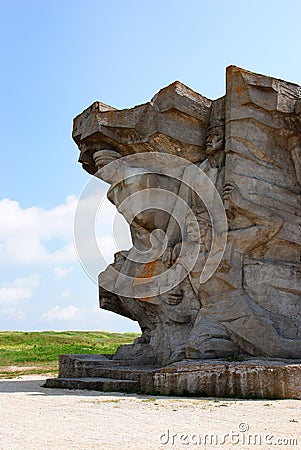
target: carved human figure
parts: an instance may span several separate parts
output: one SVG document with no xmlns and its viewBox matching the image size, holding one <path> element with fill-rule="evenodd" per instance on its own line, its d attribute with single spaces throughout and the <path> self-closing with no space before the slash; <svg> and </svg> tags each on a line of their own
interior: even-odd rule
<svg viewBox="0 0 301 450">
<path fill-rule="evenodd" d="M 289 145 L 291 153 L 296 177 L 298 182 L 301 188 L 301 141 L 299 137 L 292 137 L 289 141 Z"/>
<path fill-rule="evenodd" d="M 110 309 L 132 318 L 135 318 L 131 311 L 133 305 L 131 301 L 115 294 L 117 284 L 122 282 L 123 278 L 120 274 L 128 276 L 130 280 L 137 270 L 138 261 L 141 254 L 145 256 L 144 252 L 148 250 L 150 246 L 150 232 L 137 222 L 131 221 L 130 217 L 136 215 L 131 211 L 132 205 L 131 201 L 127 201 L 126 208 L 122 209 L 123 202 L 145 184 L 145 179 L 148 175 L 147 171 L 140 167 L 130 167 L 117 151 L 103 149 L 94 153 L 93 157 L 98 171 L 95 175 L 111 185 L 107 195 L 109 199 L 125 217 L 129 221 L 134 247 L 128 251 L 123 251 L 115 255 L 115 262 L 109 266 L 99 275 L 100 297 L 100 304 L 102 308 Z M 124 297 L 132 297 L 126 294 L 131 291 L 131 284 L 124 291 Z M 111 291 L 111 296 L 106 293 Z M 121 288 L 116 290 L 120 292 Z"/>
<path fill-rule="evenodd" d="M 207 158 L 199 163 L 198 166 L 207 176 L 211 181 L 220 195 L 222 195 L 222 189 L 224 182 L 225 147 L 224 146 L 224 120 L 221 119 L 217 120 L 215 119 L 213 123 L 209 125 L 207 129 L 206 148 L 206 152 Z M 190 201 L 191 206 L 194 211 L 199 207 L 200 200 L 197 196 L 193 195 Z M 216 196 L 216 191 L 212 191 L 212 195 Z"/>
<path fill-rule="evenodd" d="M 209 100 L 177 82 L 160 91 L 149 103 L 120 111 L 97 102 L 75 118 L 73 136 L 81 151 L 80 160 L 85 170 L 112 184 L 107 195 L 130 225 L 133 248 L 115 256 L 115 262 L 99 275 L 101 307 L 138 321 L 143 332 L 140 343 L 148 343 L 157 355 L 156 363 L 162 364 L 186 358 L 212 358 L 244 353 L 261 356 L 295 358 L 301 356 L 300 335 L 300 217 L 301 167 L 301 109 L 300 88 L 293 84 L 256 74 L 231 66 L 227 70 L 227 88 L 225 96 L 215 100 Z M 227 233 L 228 241 L 223 258 L 216 271 L 212 256 L 222 254 L 221 236 Z M 152 189 L 160 191 L 157 198 L 161 207 L 147 208 Z M 216 213 L 224 212 L 219 196 L 223 196 L 229 224 L 229 230 Z M 202 284 L 203 279 L 212 272 L 212 277 Z M 185 161 L 176 161 L 174 155 L 181 156 Z M 154 289 L 149 288 L 149 279 L 153 282 Z M 198 178 L 197 168 L 204 172 Z M 186 165 L 185 160 L 195 165 Z"/>
<path fill-rule="evenodd" d="M 224 187 L 224 197 L 226 210 L 229 217 L 230 227 L 226 249 L 222 262 L 213 277 L 203 284 L 199 285 L 198 297 L 202 305 L 199 314 L 187 343 L 186 353 L 187 357 L 212 357 L 212 353 L 221 350 L 220 356 L 225 356 L 226 346 L 225 337 L 217 337 L 214 332 L 207 331 L 203 332 L 204 321 L 206 317 L 216 324 L 222 325 L 230 337 L 232 342 L 244 351 L 254 355 L 258 354 L 277 357 L 294 358 L 301 356 L 301 341 L 282 338 L 277 332 L 267 316 L 265 311 L 255 304 L 245 291 L 243 284 L 243 265 L 245 256 L 254 248 L 264 245 L 278 233 L 282 226 L 282 220 L 267 209 L 250 202 L 243 198 L 234 184 L 228 182 Z M 252 225 L 244 229 L 235 229 L 235 219 L 238 214 L 246 216 Z M 202 269 L 204 255 L 200 255 L 198 273 Z"/>
</svg>

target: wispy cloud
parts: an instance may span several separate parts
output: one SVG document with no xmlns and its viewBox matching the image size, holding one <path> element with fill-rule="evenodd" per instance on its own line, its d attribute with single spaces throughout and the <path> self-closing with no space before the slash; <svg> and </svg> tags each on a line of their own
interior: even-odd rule
<svg viewBox="0 0 301 450">
<path fill-rule="evenodd" d="M 66 307 L 62 307 L 56 306 L 51 309 L 47 312 L 42 315 L 42 319 L 46 321 L 46 322 L 59 321 L 67 321 L 78 318 L 79 312 L 79 308 L 73 305 L 70 305 Z"/>
<path fill-rule="evenodd" d="M 73 269 L 72 267 L 68 267 L 56 266 L 58 267 L 54 267 L 53 272 L 55 280 L 60 280 L 64 278 L 68 275 L 72 273 Z"/>
<path fill-rule="evenodd" d="M 31 290 L 27 288 L 9 287 L 4 287 L 0 288 L 0 305 L 10 305 L 19 301 L 31 298 L 32 294 Z"/>
<path fill-rule="evenodd" d="M 18 278 L 13 281 L 9 283 L 3 283 L 0 289 L 0 308 L 1 312 L 7 311 L 7 308 L 29 299 L 32 297 L 34 289 L 41 284 L 41 276 L 34 274 L 27 277 Z"/>
</svg>

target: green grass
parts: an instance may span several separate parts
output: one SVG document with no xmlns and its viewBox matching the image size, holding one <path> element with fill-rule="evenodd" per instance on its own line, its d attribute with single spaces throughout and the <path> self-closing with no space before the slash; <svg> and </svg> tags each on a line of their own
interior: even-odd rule
<svg viewBox="0 0 301 450">
<path fill-rule="evenodd" d="M 131 343 L 139 335 L 136 333 L 110 333 L 105 331 L 95 332 L 68 331 L 62 332 L 54 332 L 50 331 L 40 332 L 0 332 L 0 378 L 7 377 L 17 376 L 25 374 L 42 373 L 57 373 L 57 365 L 58 355 L 63 354 L 98 353 L 109 354 L 113 354 L 120 345 Z"/>
</svg>

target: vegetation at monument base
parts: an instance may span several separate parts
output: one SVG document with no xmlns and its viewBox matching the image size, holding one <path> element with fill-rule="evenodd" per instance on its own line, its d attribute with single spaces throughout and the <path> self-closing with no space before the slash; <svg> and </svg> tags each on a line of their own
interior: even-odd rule
<svg viewBox="0 0 301 450">
<path fill-rule="evenodd" d="M 51 331 L 37 332 L 20 332 L 8 331 L 6 332 L 0 332 L 0 378 L 17 376 L 27 374 L 49 373 L 56 374 L 58 369 L 58 355 L 63 354 L 73 354 L 94 353 L 113 354 L 120 345 L 132 343 L 139 334 L 135 333 L 110 333 L 105 331 L 93 332 L 72 331 L 56 332 Z"/>
</svg>

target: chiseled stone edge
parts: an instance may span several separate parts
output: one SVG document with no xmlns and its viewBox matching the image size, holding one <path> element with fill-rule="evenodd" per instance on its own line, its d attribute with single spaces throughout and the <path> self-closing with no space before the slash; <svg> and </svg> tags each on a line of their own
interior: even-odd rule
<svg viewBox="0 0 301 450">
<path fill-rule="evenodd" d="M 268 360 L 254 359 L 254 360 L 238 362 L 220 361 L 202 361 L 172 365 L 156 371 L 154 375 L 154 389 L 164 395 L 181 395 L 186 394 L 190 395 L 222 397 L 288 399 L 301 399 L 301 365 L 300 361 Z"/>
<path fill-rule="evenodd" d="M 289 360 L 258 358 L 251 358 L 245 361 L 203 360 L 186 360 L 161 368 L 129 365 L 127 361 L 112 361 L 106 355 L 61 355 L 60 360 L 60 376 L 55 384 L 48 382 L 48 387 L 65 388 L 65 383 L 60 384 L 60 378 L 90 377 L 91 381 L 95 378 L 101 376 L 109 377 L 117 381 L 122 378 L 139 382 L 139 392 L 146 394 L 177 395 L 250 398 L 287 399 L 301 399 L 301 360 Z M 103 375 L 99 375 L 98 370 L 103 369 Z"/>
</svg>

